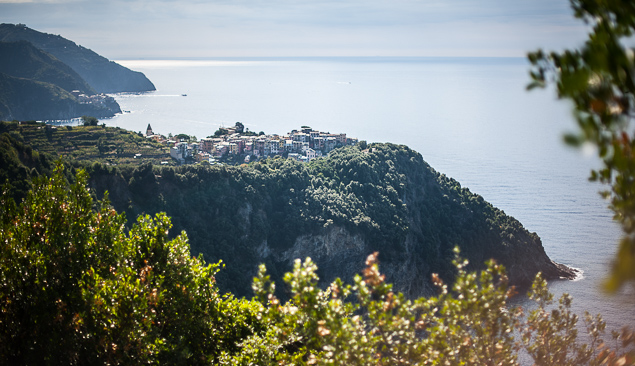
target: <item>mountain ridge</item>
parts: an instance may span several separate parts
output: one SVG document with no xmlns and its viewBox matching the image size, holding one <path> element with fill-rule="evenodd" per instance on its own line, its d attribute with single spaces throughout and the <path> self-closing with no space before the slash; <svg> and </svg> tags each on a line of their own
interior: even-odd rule
<svg viewBox="0 0 635 366">
<path fill-rule="evenodd" d="M 93 88 L 99 93 L 136 92 L 152 91 L 156 88 L 152 83 L 143 73 L 130 70 L 86 48 L 60 36 L 41 32 L 29 28 L 22 24 L 15 24 L 2 23 L 0 27 L 0 41 L 8 42 L 25 40 L 42 50 L 52 55 L 72 68 Z"/>
<path fill-rule="evenodd" d="M 53 56 L 37 48 L 27 41 L 6 42 L 0 41 L 0 52 L 3 56 L 0 60 L 0 71 L 11 76 L 49 83 L 60 87 L 68 92 L 78 91 L 85 94 L 92 95 L 96 94 L 95 90 L 70 67 Z"/>
</svg>

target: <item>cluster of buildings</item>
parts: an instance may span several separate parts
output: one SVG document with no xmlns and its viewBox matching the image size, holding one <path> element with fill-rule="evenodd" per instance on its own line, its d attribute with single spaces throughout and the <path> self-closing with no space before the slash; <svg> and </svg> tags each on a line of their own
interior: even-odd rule
<svg viewBox="0 0 635 366">
<path fill-rule="evenodd" d="M 294 130 L 284 135 L 257 135 L 243 132 L 236 127 L 222 129 L 225 134 L 215 137 L 202 138 L 198 142 L 176 141 L 170 140 L 166 142 L 170 147 L 170 155 L 181 164 L 189 160 L 215 162 L 232 155 L 237 159 L 242 159 L 246 162 L 272 156 L 279 155 L 295 159 L 302 162 L 307 162 L 325 155 L 335 148 L 347 145 L 354 145 L 359 141 L 355 138 L 348 138 L 345 133 L 332 134 L 315 130 L 305 126 L 298 130 Z M 153 133 L 149 124 L 145 135 L 152 139 Z"/>
<path fill-rule="evenodd" d="M 78 90 L 74 90 L 70 93 L 76 97 L 80 104 L 90 104 L 103 107 L 104 108 L 110 108 L 115 101 L 114 98 L 104 94 L 99 94 L 89 95 L 82 93 Z"/>
</svg>

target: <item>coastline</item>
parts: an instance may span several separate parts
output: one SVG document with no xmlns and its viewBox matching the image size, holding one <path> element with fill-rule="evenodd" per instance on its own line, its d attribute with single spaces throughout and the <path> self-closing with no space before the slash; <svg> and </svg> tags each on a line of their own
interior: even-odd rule
<svg viewBox="0 0 635 366">
<path fill-rule="evenodd" d="M 554 264 L 562 274 L 559 279 L 564 280 L 574 281 L 578 281 L 584 279 L 584 272 L 582 269 L 555 262 L 553 262 Z"/>
</svg>

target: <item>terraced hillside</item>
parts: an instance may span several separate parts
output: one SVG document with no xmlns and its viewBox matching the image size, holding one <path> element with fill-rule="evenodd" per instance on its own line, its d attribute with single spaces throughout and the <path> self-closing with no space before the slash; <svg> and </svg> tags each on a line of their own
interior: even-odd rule
<svg viewBox="0 0 635 366">
<path fill-rule="evenodd" d="M 172 163 L 169 153 L 169 148 L 138 133 L 114 127 L 98 126 L 53 126 L 35 122 L 0 122 L 0 134 L 6 132 L 18 141 L 26 142 L 36 151 L 64 157 L 72 161 L 88 161 L 105 163 L 113 165 L 126 164 L 140 164 L 145 163 L 160 164 L 164 162 Z"/>
</svg>

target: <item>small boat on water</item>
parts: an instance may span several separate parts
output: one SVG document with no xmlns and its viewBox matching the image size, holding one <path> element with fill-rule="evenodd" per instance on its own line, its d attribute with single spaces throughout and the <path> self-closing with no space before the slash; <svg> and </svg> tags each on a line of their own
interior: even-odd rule
<svg viewBox="0 0 635 366">
<path fill-rule="evenodd" d="M 181 96 L 185 96 L 184 97 L 188 95 L 186 94 L 181 94 Z"/>
</svg>

